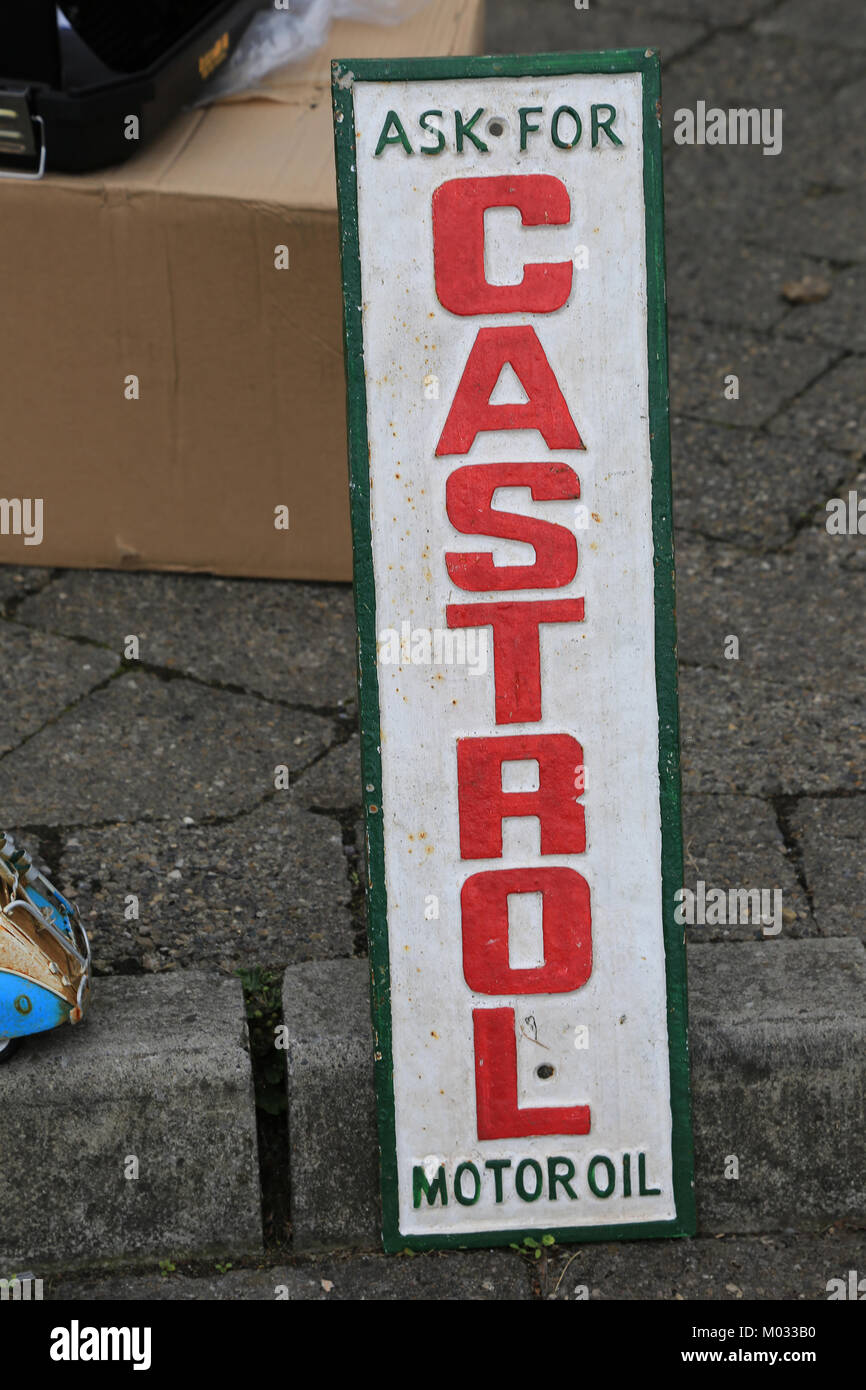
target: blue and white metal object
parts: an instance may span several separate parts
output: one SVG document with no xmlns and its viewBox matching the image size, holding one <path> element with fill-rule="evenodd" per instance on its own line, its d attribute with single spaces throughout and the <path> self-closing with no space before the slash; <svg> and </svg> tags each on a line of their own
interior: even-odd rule
<svg viewBox="0 0 866 1390">
<path fill-rule="evenodd" d="M 22 1037 L 52 1029 L 65 1022 L 80 1023 L 89 1004 L 91 976 L 91 951 L 77 908 L 67 900 L 33 864 L 26 851 L 17 849 L 11 836 L 0 831 L 0 1034 L 0 1062 L 7 1060 Z"/>
</svg>

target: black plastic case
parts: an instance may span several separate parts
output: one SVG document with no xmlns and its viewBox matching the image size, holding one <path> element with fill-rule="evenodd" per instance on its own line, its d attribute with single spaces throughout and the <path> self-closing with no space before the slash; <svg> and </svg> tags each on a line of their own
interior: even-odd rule
<svg viewBox="0 0 866 1390">
<path fill-rule="evenodd" d="M 51 0 L 0 1 L 0 101 L 0 175 L 39 179 L 45 170 L 83 172 L 123 162 L 154 137 L 183 106 L 194 101 L 223 66 L 254 15 L 262 6 L 262 0 L 99 0 L 83 0 L 58 6 Z"/>
</svg>

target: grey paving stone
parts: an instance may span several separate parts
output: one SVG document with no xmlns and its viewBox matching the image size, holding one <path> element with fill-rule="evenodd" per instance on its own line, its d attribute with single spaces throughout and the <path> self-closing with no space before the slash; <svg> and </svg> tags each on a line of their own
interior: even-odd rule
<svg viewBox="0 0 866 1390">
<path fill-rule="evenodd" d="M 21 567 L 4 563 L 0 567 L 0 604 L 6 607 L 11 599 L 15 605 L 29 593 L 38 591 L 50 578 L 53 571 L 47 568 L 35 566 L 27 566 Z"/>
<path fill-rule="evenodd" d="M 749 242 L 777 254 L 782 249 L 788 253 L 836 263 L 862 262 L 866 256 L 862 235 L 866 195 L 861 183 L 860 139 L 851 129 L 856 117 L 832 106 L 823 108 L 824 135 L 811 122 L 792 139 L 791 121 L 783 122 L 784 146 L 779 156 L 764 156 L 760 149 L 751 147 L 668 145 L 664 164 L 665 214 L 668 247 L 693 244 L 710 258 L 719 257 L 725 242 Z M 829 126 L 831 121 L 847 132 L 840 142 L 838 165 L 834 152 L 837 136 Z"/>
<path fill-rule="evenodd" d="M 90 1013 L 82 1025 L 35 1037 L 0 1072 L 0 1209 L 0 1267 L 42 1270 L 122 1257 L 255 1253 L 262 1245 L 253 1090 L 240 983 L 208 972 L 193 971 L 152 979 L 97 981 Z M 138 1178 L 126 1177 L 132 1156 L 138 1159 Z"/>
<path fill-rule="evenodd" d="M 527 1267 L 516 1253 L 497 1251 L 478 1251 L 470 1253 L 459 1252 L 409 1257 L 405 1256 L 359 1255 L 347 1261 L 322 1260 L 286 1271 L 283 1283 L 290 1299 L 401 1300 L 472 1301 L 523 1300 L 532 1296 Z M 333 1285 L 330 1289 L 323 1288 L 323 1281 Z"/>
<path fill-rule="evenodd" d="M 852 536 L 844 538 L 847 543 L 846 549 L 841 563 L 843 568 L 853 569 L 862 573 L 866 568 L 866 549 L 862 544 L 862 537 L 859 545 L 854 544 L 858 538 Z"/>
<path fill-rule="evenodd" d="M 818 47 L 829 45 L 835 49 L 866 48 L 866 14 L 860 5 L 848 5 L 836 11 L 834 20 L 834 10 L 815 6 L 811 0 L 783 0 L 782 4 L 764 17 L 757 19 L 754 28 L 756 33 L 771 36 L 792 35 Z"/>
<path fill-rule="evenodd" d="M 531 15 L 524 0 L 497 0 L 487 6 L 485 40 L 487 51 L 498 53 L 554 52 L 654 46 L 660 50 L 663 60 L 671 61 L 708 33 L 705 25 L 693 22 L 694 16 L 685 12 L 675 15 L 676 5 L 658 5 L 654 3 L 633 3 L 624 8 L 591 3 L 586 10 L 577 10 L 569 0 L 532 0 Z"/>
<path fill-rule="evenodd" d="M 846 348 L 862 353 L 866 352 L 866 266 L 839 272 L 832 279 L 832 292 L 826 300 L 794 309 L 776 326 L 776 333 L 782 336 L 793 336 L 822 343 L 832 348 Z M 866 364 L 861 364 L 865 375 Z"/>
<path fill-rule="evenodd" d="M 674 417 L 672 424 L 672 453 L 674 496 L 674 517 L 677 527 L 742 546 L 767 550 L 791 538 L 794 526 L 820 506 L 851 473 L 850 459 L 826 449 L 804 448 L 800 441 Z"/>
<path fill-rule="evenodd" d="M 671 407 L 674 413 L 738 427 L 755 427 L 768 421 L 798 392 L 803 390 L 832 359 L 832 354 L 825 348 L 784 339 L 768 340 L 726 330 L 688 324 L 680 319 L 670 324 L 671 388 Z M 729 400 L 724 397 L 725 377 L 735 374 L 739 380 L 739 399 Z M 793 433 L 790 426 L 780 433 Z"/>
<path fill-rule="evenodd" d="M 683 798 L 684 886 L 696 893 L 698 881 L 703 881 L 707 893 L 714 887 L 728 893 L 731 889 L 766 890 L 772 895 L 766 900 L 772 913 L 775 902 L 772 889 L 782 890 L 781 936 L 796 938 L 818 933 L 811 916 L 809 903 L 787 851 L 775 811 L 767 801 L 752 797 L 688 794 Z M 762 940 L 764 936 L 760 922 L 686 925 L 686 939 L 696 942 Z"/>
<path fill-rule="evenodd" d="M 644 9 L 650 14 L 656 12 L 678 18 L 704 21 L 711 29 L 743 25 L 772 6 L 775 0 L 727 0 L 722 11 L 715 0 L 643 0 L 643 4 L 634 5 L 633 0 L 606 0 L 605 8 L 630 13 L 634 10 L 640 12 Z"/>
<path fill-rule="evenodd" d="M 825 489 L 825 495 L 816 507 L 810 524 L 799 531 L 793 549 L 808 562 L 820 568 L 823 582 L 831 589 L 837 584 L 836 571 L 851 571 L 862 575 L 866 568 L 866 536 L 856 531 L 846 531 L 841 534 L 827 533 L 827 522 L 837 511 L 839 501 L 845 506 L 846 524 L 850 524 L 851 491 L 858 502 L 866 498 L 866 468 L 859 473 L 849 477 L 842 485 Z M 853 629 L 857 621 L 855 613 L 848 613 L 848 619 Z"/>
<path fill-rule="evenodd" d="M 799 548 L 762 555 L 745 554 L 738 548 L 692 535 L 680 535 L 677 547 L 678 604 L 677 615 L 679 657 L 686 664 L 713 667 L 746 681 L 758 678 L 787 687 L 802 686 L 809 692 L 847 691 L 855 697 L 866 689 L 866 630 L 858 618 L 866 606 L 866 575 L 836 568 L 831 582 L 817 583 L 813 557 Z M 736 636 L 739 642 L 739 659 L 724 658 L 727 637 Z"/>
<path fill-rule="evenodd" d="M 119 662 L 111 654 L 57 637 L 30 631 L 16 623 L 0 621 L 0 754 L 6 753 L 37 732 L 49 719 L 59 717 L 63 711 L 117 670 Z"/>
<path fill-rule="evenodd" d="M 328 809 L 344 810 L 359 806 L 362 802 L 362 792 L 359 736 L 355 734 L 346 742 L 335 747 L 324 757 L 299 776 L 296 791 L 298 800 L 303 804 Z"/>
<path fill-rule="evenodd" d="M 866 358 L 848 357 L 838 363 L 806 389 L 797 386 L 797 399 L 783 409 L 768 423 L 772 434 L 786 434 L 836 449 L 849 451 L 860 459 L 866 454 L 866 415 L 863 410 Z M 816 361 L 816 374 L 820 369 L 820 361 Z"/>
<path fill-rule="evenodd" d="M 112 825 L 61 836 L 64 851 L 56 868 L 56 880 L 78 906 L 91 939 L 95 968 L 102 974 L 124 974 L 213 965 L 227 972 L 254 965 L 279 967 L 298 960 L 351 955 L 355 934 L 349 910 L 350 892 L 339 824 L 335 820 L 303 812 L 289 793 L 278 793 L 263 806 L 223 826 L 180 821 Z M 128 919 L 129 895 L 135 895 L 139 917 Z"/>
<path fill-rule="evenodd" d="M 748 329 L 768 330 L 776 326 L 785 334 L 792 319 L 791 309 L 782 296 L 782 285 L 810 274 L 827 273 L 821 263 L 798 255 L 795 250 L 784 248 L 774 251 L 737 241 L 721 240 L 709 255 L 706 246 L 672 238 L 667 261 L 667 291 L 669 312 L 672 318 L 695 319 L 737 330 Z M 798 336 L 792 327 L 789 336 Z"/>
<path fill-rule="evenodd" d="M 141 661 L 292 703 L 337 705 L 338 700 L 355 700 L 355 627 L 351 586 L 227 579 L 206 576 L 80 571 L 66 573 L 40 594 L 21 605 L 18 617 L 29 624 L 68 635 L 80 635 L 110 646 L 120 654 L 126 634 L 139 636 Z"/>
<path fill-rule="evenodd" d="M 81 703 L 0 762 L 0 796 L 6 820 L 22 825 L 78 825 L 127 820 L 228 816 L 253 807 L 274 787 L 274 768 L 281 764 L 297 771 L 330 744 L 332 722 L 305 712 L 293 712 L 254 698 L 217 691 L 181 680 L 163 681 L 144 672 L 122 676 Z"/>
<path fill-rule="evenodd" d="M 778 177 L 778 171 L 771 171 L 768 166 L 786 164 L 788 189 L 809 177 L 801 162 L 801 145 L 816 117 L 828 109 L 840 88 L 857 79 L 862 74 L 862 61 L 856 50 L 815 48 L 794 38 L 764 35 L 760 23 L 738 32 L 718 32 L 665 75 L 663 90 L 665 135 L 669 142 L 673 137 L 675 110 L 685 107 L 694 111 L 698 100 L 704 101 L 707 108 L 783 109 L 781 153 L 761 157 L 768 177 Z M 708 146 L 712 154 L 724 152 L 729 146 Z M 744 146 L 732 147 L 742 157 L 747 152 Z M 693 147 L 679 146 L 684 151 Z"/>
<path fill-rule="evenodd" d="M 838 1221 L 862 1222 L 866 1209 L 866 1131 L 862 1123 L 866 1094 L 866 1075 L 862 1063 L 866 1041 L 866 954 L 860 942 L 836 940 L 771 941 L 691 948 L 688 956 L 690 1037 L 699 1231 L 753 1233 L 781 1229 L 816 1230 Z M 739 1177 L 725 1178 L 731 1156 L 739 1161 Z"/>
<path fill-rule="evenodd" d="M 783 246 L 803 255 L 836 259 L 831 252 L 791 238 L 792 221 L 785 222 L 779 209 L 789 209 L 793 198 L 791 178 L 782 162 L 786 155 L 764 156 L 759 147 L 667 145 L 664 162 L 665 219 L 668 245 L 676 252 L 678 244 L 693 244 L 709 258 L 719 257 L 725 244 L 745 240 L 776 252 Z M 796 206 L 805 193 L 808 175 L 796 183 Z"/>
<path fill-rule="evenodd" d="M 274 1290 L 277 1280 L 271 1270 L 240 1271 L 192 1277 L 177 1273 L 122 1274 L 91 1277 L 58 1275 L 45 1285 L 44 1300 L 48 1302 L 146 1302 L 169 1301 L 271 1300 L 275 1297 Z"/>
<path fill-rule="evenodd" d="M 324 1301 L 520 1301 L 531 1297 L 531 1273 L 525 1260 L 510 1251 L 478 1251 L 470 1253 L 454 1252 L 429 1253 L 412 1257 L 375 1255 L 325 1256 L 267 1269 L 233 1270 L 222 1276 L 192 1278 L 181 1275 L 163 1278 L 158 1275 L 124 1276 L 84 1281 L 74 1279 L 53 1281 L 45 1296 L 51 1301 L 141 1300 Z"/>
<path fill-rule="evenodd" d="M 832 936 L 855 935 L 866 937 L 866 797 L 859 796 L 849 799 L 801 799 L 791 811 L 791 822 L 800 845 L 806 879 L 811 892 L 816 920 L 822 932 Z"/>
<path fill-rule="evenodd" d="M 858 1234 L 835 1230 L 823 1235 L 769 1235 L 671 1241 L 614 1242 L 552 1249 L 545 1266 L 531 1266 L 512 1252 L 445 1253 L 404 1256 L 327 1256 L 269 1269 L 233 1270 L 223 1276 L 117 1276 L 92 1279 L 58 1278 L 46 1284 L 45 1301 L 274 1301 L 278 1296 L 292 1300 L 437 1300 L 461 1298 L 492 1301 L 526 1299 L 532 1286 L 542 1298 L 561 1301 L 640 1300 L 752 1301 L 761 1300 L 821 1301 L 828 1297 L 830 1280 L 847 1279 L 850 1268 L 862 1268 L 863 1238 Z"/>
<path fill-rule="evenodd" d="M 861 55 L 856 48 L 821 49 L 797 40 L 757 36 L 754 26 L 744 33 L 720 33 L 673 67 L 663 82 L 666 207 L 669 249 L 694 244 L 712 261 L 720 256 L 720 243 L 737 239 L 771 250 L 837 260 L 862 259 L 862 177 L 864 142 L 862 122 Z M 783 110 L 783 149 L 778 156 L 765 156 L 757 147 L 677 145 L 672 143 L 676 111 L 683 106 L 693 110 L 698 99 L 730 109 L 731 105 Z M 848 188 L 852 190 L 845 198 L 821 196 Z"/>
<path fill-rule="evenodd" d="M 683 784 L 688 792 L 730 792 L 769 796 L 866 788 L 866 716 L 862 696 L 834 690 L 810 692 L 799 684 L 760 679 L 746 680 L 735 671 L 684 668 L 679 676 Z"/>
<path fill-rule="evenodd" d="M 842 86 L 831 101 L 813 113 L 800 144 L 801 155 L 817 173 L 816 182 L 835 188 L 853 187 L 862 182 L 864 165 L 866 161 L 866 133 L 863 126 L 862 113 L 866 99 L 866 79 L 859 79 Z"/>
<path fill-rule="evenodd" d="M 575 1251 L 558 1251 L 551 1262 L 547 1284 L 558 1300 L 675 1300 L 736 1301 L 768 1300 L 819 1301 L 828 1298 L 827 1284 L 832 1278 L 847 1278 L 848 1269 L 862 1263 L 863 1240 L 860 1235 L 838 1233 L 823 1235 L 784 1235 L 656 1242 L 622 1242 L 583 1246 L 571 1264 L 566 1264 Z"/>
<path fill-rule="evenodd" d="M 812 175 L 816 184 L 811 196 L 784 199 L 774 203 L 767 203 L 756 210 L 757 216 L 751 223 L 751 239 L 774 244 L 788 244 L 795 232 L 797 249 L 803 254 L 842 263 L 857 263 L 866 259 L 866 242 L 862 234 L 866 209 L 866 187 L 856 185 L 840 193 L 833 183 L 833 166 L 831 162 L 817 166 Z M 749 235 L 750 220 L 740 204 L 736 217 L 745 235 Z"/>
<path fill-rule="evenodd" d="M 369 990 L 369 967 L 366 961 L 346 960 L 292 966 L 284 973 L 283 1012 L 288 1044 L 286 1049 L 292 1234 L 294 1248 L 299 1251 L 344 1246 L 378 1247 L 380 1243 L 379 1174 Z"/>
</svg>

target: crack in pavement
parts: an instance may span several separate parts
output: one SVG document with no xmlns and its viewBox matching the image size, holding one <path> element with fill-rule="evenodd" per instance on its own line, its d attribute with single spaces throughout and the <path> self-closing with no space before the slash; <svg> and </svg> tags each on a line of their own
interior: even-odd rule
<svg viewBox="0 0 866 1390">
<path fill-rule="evenodd" d="M 45 591 L 53 582 L 61 577 L 66 571 L 60 568 L 53 568 L 40 580 L 34 581 L 34 587 L 26 588 L 21 592 L 10 595 L 4 600 L 2 605 L 3 611 L 0 617 L 12 617 L 20 605 L 29 598 L 37 596 Z"/>
<path fill-rule="evenodd" d="M 34 739 L 51 727 L 56 724 L 69 713 L 76 709 L 93 695 L 102 691 L 119 678 L 123 672 L 121 666 L 74 699 L 60 710 L 51 715 L 36 729 L 22 738 L 20 742 L 0 754 L 0 763 L 25 747 Z"/>
<path fill-rule="evenodd" d="M 203 688 L 257 700 L 268 705 L 295 713 L 304 713 L 327 719 L 344 718 L 356 701 L 354 696 L 334 705 L 317 705 L 302 701 L 288 701 L 238 684 L 200 676 L 192 672 L 143 660 L 131 659 L 118 655 L 119 668 L 112 676 L 127 672 L 148 674 L 166 683 L 186 681 Z M 32 632 L 55 637 L 83 646 L 115 654 L 115 647 L 79 633 L 69 634 L 57 629 L 27 622 L 0 614 L 0 620 Z"/>
<path fill-rule="evenodd" d="M 808 880 L 802 846 L 794 830 L 791 817 L 791 812 L 799 797 L 782 794 L 776 794 L 767 798 L 773 808 L 788 858 L 794 871 L 799 885 L 806 899 L 811 917 L 815 920 L 815 906 L 813 892 Z"/>
<path fill-rule="evenodd" d="M 848 349 L 844 349 L 812 378 L 808 381 L 789 398 L 769 417 L 757 427 L 760 432 L 769 434 L 771 425 L 775 421 L 803 397 L 805 393 L 817 384 L 843 361 L 859 355 Z"/>
</svg>

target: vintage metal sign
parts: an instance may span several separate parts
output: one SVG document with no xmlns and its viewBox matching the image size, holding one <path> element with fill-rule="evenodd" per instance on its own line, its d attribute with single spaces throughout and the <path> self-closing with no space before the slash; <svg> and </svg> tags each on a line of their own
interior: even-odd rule
<svg viewBox="0 0 866 1390">
<path fill-rule="evenodd" d="M 352 496 L 376 1055 L 386 1249 L 497 1244 L 548 1233 L 558 1240 L 689 1234 L 693 1223 L 682 929 L 674 925 L 674 893 L 682 883 L 663 265 L 658 57 L 644 52 L 334 64 L 334 94 L 344 277 Z"/>
</svg>

